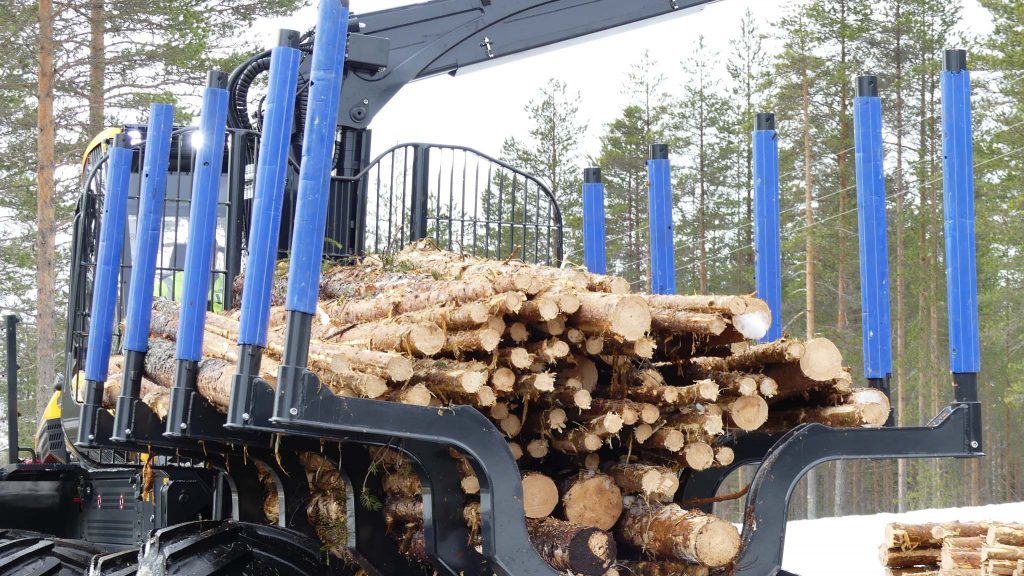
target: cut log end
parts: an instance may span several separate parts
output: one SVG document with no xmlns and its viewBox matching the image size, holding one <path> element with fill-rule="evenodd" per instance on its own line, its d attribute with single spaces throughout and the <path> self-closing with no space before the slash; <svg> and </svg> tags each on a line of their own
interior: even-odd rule
<svg viewBox="0 0 1024 576">
<path fill-rule="evenodd" d="M 804 375 L 813 380 L 822 382 L 834 379 L 842 372 L 842 354 L 832 341 L 825 338 L 815 338 L 804 343 L 804 351 L 800 361 L 800 368 Z"/>
<path fill-rule="evenodd" d="M 528 472 L 523 474 L 522 481 L 525 517 L 535 519 L 548 517 L 554 510 L 558 503 L 559 499 L 557 486 L 551 478 L 538 472 Z"/>
</svg>

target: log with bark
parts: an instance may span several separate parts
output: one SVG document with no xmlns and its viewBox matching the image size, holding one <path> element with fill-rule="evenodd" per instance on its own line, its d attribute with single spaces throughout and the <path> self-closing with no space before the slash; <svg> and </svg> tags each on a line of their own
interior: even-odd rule
<svg viewBox="0 0 1024 576">
<path fill-rule="evenodd" d="M 732 562 L 740 552 L 740 537 L 737 528 L 729 523 L 697 510 L 687 511 L 674 504 L 664 505 L 646 503 L 639 499 L 633 499 L 626 507 L 616 532 L 621 541 L 658 559 L 687 561 L 711 567 L 720 567 Z"/>
</svg>

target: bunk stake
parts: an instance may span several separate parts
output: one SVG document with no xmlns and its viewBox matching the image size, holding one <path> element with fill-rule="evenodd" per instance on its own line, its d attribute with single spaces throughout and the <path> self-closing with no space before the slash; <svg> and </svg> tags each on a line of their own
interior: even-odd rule
<svg viewBox="0 0 1024 576">
<path fill-rule="evenodd" d="M 770 327 L 761 342 L 773 342 L 782 338 L 782 289 L 779 192 L 779 154 L 774 114 L 763 113 L 756 116 L 753 137 L 755 256 L 756 289 L 758 297 L 768 303 L 772 318 Z"/>
<path fill-rule="evenodd" d="M 6 350 L 7 411 L 8 437 L 8 464 L 17 464 L 19 452 L 18 423 L 19 418 L 18 413 L 17 391 L 18 387 L 17 340 L 17 329 L 18 317 L 14 315 L 6 315 L 5 320 Z"/>
<path fill-rule="evenodd" d="M 674 240 L 674 231 L 672 211 L 672 199 L 671 170 L 668 145 L 662 144 L 653 144 L 650 148 L 650 158 L 647 163 L 649 183 L 649 216 L 651 259 L 651 281 L 653 294 L 675 294 Z"/>
<path fill-rule="evenodd" d="M 582 196 L 583 210 L 583 230 L 584 264 L 590 272 L 598 274 L 606 274 L 607 270 L 606 261 L 605 202 L 605 191 L 600 168 L 586 168 L 584 172 L 584 180 Z"/>
</svg>

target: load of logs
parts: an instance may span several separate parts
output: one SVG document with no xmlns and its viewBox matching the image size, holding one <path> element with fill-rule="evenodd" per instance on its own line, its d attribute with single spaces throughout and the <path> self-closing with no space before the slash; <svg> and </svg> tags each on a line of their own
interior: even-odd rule
<svg viewBox="0 0 1024 576">
<path fill-rule="evenodd" d="M 885 541 L 880 549 L 880 558 L 889 576 L 1024 576 L 1024 524 L 1004 524 L 992 522 L 979 522 L 965 523 L 954 522 L 915 525 L 896 523 L 886 526 Z"/>
<path fill-rule="evenodd" d="M 709 569 L 728 565 L 739 554 L 740 538 L 734 525 L 674 502 L 681 470 L 731 465 L 734 453 L 719 440 L 750 431 L 784 431 L 807 422 L 840 427 L 881 427 L 891 413 L 887 397 L 874 389 L 854 388 L 837 346 L 825 338 L 750 344 L 764 335 L 772 320 L 766 303 L 750 296 L 662 296 L 630 293 L 630 284 L 619 278 L 508 261 L 489 261 L 443 251 L 420 241 L 385 262 L 372 256 L 359 265 L 325 268 L 320 285 L 321 298 L 310 346 L 310 367 L 335 394 L 425 406 L 472 405 L 491 418 L 521 467 L 528 530 L 539 552 L 555 569 L 583 575 L 614 573 L 616 566 L 632 574 L 707 574 Z M 411 558 L 425 561 L 419 481 L 411 466 L 396 452 L 377 450 L 384 491 L 381 505 L 402 551 Z M 226 411 L 237 359 L 238 312 L 208 313 L 198 390 L 213 406 Z M 304 454 L 313 496 L 308 515 L 330 551 L 344 558 L 345 484 L 324 456 Z M 167 390 L 172 386 L 178 311 L 175 302 L 157 301 L 141 396 L 160 417 L 167 413 Z M 284 346 L 284 278 L 278 278 L 273 289 L 273 306 L 262 377 L 274 387 Z M 462 471 L 466 520 L 474 536 L 479 525 L 479 483 L 468 460 L 453 451 Z M 115 360 L 104 402 L 113 407 L 121 385 Z"/>
</svg>

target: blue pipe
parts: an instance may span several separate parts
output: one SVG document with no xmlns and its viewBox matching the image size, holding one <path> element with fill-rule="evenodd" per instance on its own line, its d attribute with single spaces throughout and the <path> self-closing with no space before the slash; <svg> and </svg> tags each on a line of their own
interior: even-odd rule
<svg viewBox="0 0 1024 576">
<path fill-rule="evenodd" d="M 201 120 L 198 134 L 203 145 L 197 150 L 190 207 L 188 242 L 185 259 L 184 278 L 177 345 L 177 360 L 197 362 L 202 358 L 203 333 L 210 291 L 211 269 L 215 238 L 217 210 L 224 152 L 228 94 L 226 88 L 226 74 L 211 71 L 203 99 Z"/>
<path fill-rule="evenodd" d="M 649 179 L 649 215 L 652 287 L 652 294 L 675 294 L 674 235 L 672 208 L 671 166 L 668 157 L 668 145 L 654 143 L 651 147 L 651 156 L 647 164 Z"/>
<path fill-rule="evenodd" d="M 752 135 L 754 188 L 755 266 L 755 282 L 757 296 L 767 303 L 771 312 L 772 322 L 761 342 L 772 342 L 782 338 L 782 287 L 781 264 L 779 151 L 775 121 L 775 114 L 756 114 L 755 129 Z"/>
<path fill-rule="evenodd" d="M 605 199 L 605 190 L 602 181 L 600 168 L 587 168 L 584 172 L 584 180 L 582 197 L 583 207 L 583 230 L 584 264 L 590 272 L 598 274 L 606 274 L 607 269 L 606 260 Z"/>
<path fill-rule="evenodd" d="M 128 304 L 125 319 L 125 347 L 127 351 L 146 352 L 148 348 L 157 260 L 160 249 L 160 233 L 163 220 L 165 195 L 173 124 L 174 109 L 173 105 L 154 103 L 151 107 L 144 151 L 143 175 L 139 211 L 139 216 L 134 251 L 134 259 L 129 287 Z"/>
<path fill-rule="evenodd" d="M 279 45 L 272 52 L 264 125 L 257 167 L 245 284 L 242 296 L 240 327 L 238 344 L 266 347 L 272 287 L 281 221 L 283 199 L 296 96 L 296 87 L 301 53 L 294 47 Z M 287 41 L 297 41 L 297 35 L 292 31 Z"/>
<path fill-rule="evenodd" d="M 325 233 L 336 126 L 345 58 L 349 12 L 347 0 L 320 0 L 316 39 L 313 50 L 308 110 L 306 119 L 299 179 L 286 304 L 286 311 L 313 315 L 316 309 L 325 237 Z"/>
<path fill-rule="evenodd" d="M 87 381 L 100 383 L 107 381 L 114 319 L 118 297 L 118 278 L 120 270 L 126 219 L 126 211 L 133 151 L 129 148 L 124 135 L 118 135 L 109 151 L 108 180 L 106 193 L 104 198 L 96 265 L 94 278 L 85 375 Z"/>
<path fill-rule="evenodd" d="M 943 182 L 950 367 L 953 374 L 969 374 L 979 372 L 981 367 L 978 308 L 976 257 L 971 84 L 966 52 L 961 50 L 950 50 L 946 52 L 944 69 L 941 77 L 944 166 Z"/>
<path fill-rule="evenodd" d="M 878 95 L 878 82 L 875 76 L 862 76 L 857 78 L 857 89 L 854 101 L 854 129 L 861 286 L 863 359 L 865 379 L 876 380 L 887 378 L 892 373 L 892 350 L 886 208 L 886 195 L 884 167 L 881 100 Z"/>
</svg>

